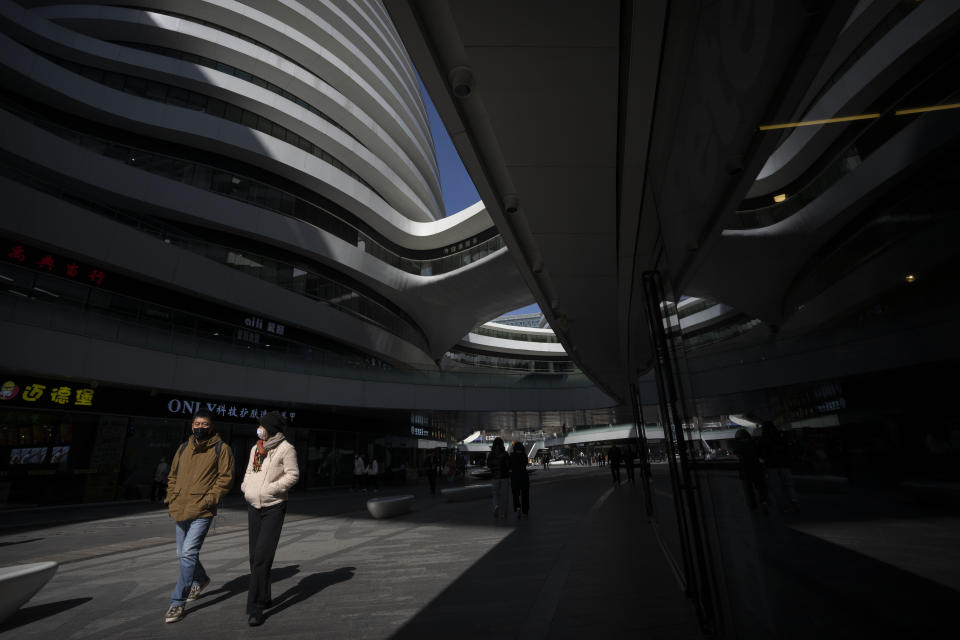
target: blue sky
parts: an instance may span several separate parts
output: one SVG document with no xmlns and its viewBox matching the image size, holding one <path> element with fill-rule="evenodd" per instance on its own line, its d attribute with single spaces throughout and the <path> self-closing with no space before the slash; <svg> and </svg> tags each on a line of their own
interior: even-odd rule
<svg viewBox="0 0 960 640">
<path fill-rule="evenodd" d="M 433 137 L 437 160 L 439 168 L 446 216 L 456 213 L 475 203 L 481 199 L 456 150 L 425 88 L 421 82 L 420 88 L 425 100 L 430 128 Z"/>
<path fill-rule="evenodd" d="M 440 175 L 446 216 L 456 213 L 481 199 L 456 150 L 422 82 L 420 88 L 425 100 L 430 128 L 433 138 Z M 540 312 L 539 306 L 534 304 L 511 312 L 507 315 Z"/>
</svg>

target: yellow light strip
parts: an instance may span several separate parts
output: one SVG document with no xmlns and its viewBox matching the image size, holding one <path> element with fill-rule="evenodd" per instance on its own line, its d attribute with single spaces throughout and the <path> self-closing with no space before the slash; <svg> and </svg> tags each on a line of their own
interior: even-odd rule
<svg viewBox="0 0 960 640">
<path fill-rule="evenodd" d="M 951 103 L 953 104 L 935 105 L 935 106 L 898 110 L 894 112 L 896 116 L 936 111 L 954 109 L 960 108 L 960 103 Z"/>
<path fill-rule="evenodd" d="M 877 113 L 871 113 L 851 116 L 806 121 L 802 121 L 789 123 L 769 125 L 761 125 L 758 129 L 762 131 L 792 128 L 806 126 L 862 120 L 879 118 L 881 114 Z"/>
<path fill-rule="evenodd" d="M 761 131 L 778 130 L 783 129 L 825 124 L 837 123 L 879 118 L 882 115 L 878 113 L 869 113 L 860 115 L 841 117 L 768 125 L 762 125 L 757 128 Z M 951 104 L 936 105 L 932 106 L 898 110 L 894 112 L 894 115 L 899 116 L 938 111 L 956 109 L 960 108 L 960 103 L 949 103 Z"/>
</svg>

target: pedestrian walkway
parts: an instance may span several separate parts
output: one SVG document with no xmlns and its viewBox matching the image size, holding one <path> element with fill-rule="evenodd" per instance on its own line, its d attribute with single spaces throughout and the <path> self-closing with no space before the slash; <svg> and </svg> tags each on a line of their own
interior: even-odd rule
<svg viewBox="0 0 960 640">
<path fill-rule="evenodd" d="M 367 493 L 300 494 L 291 504 L 274 567 L 273 602 L 262 629 L 246 626 L 247 540 L 242 510 L 230 508 L 200 554 L 213 582 L 197 601 L 188 604 L 186 618 L 172 625 L 161 621 L 178 571 L 171 523 L 158 511 L 0 534 L 0 565 L 30 561 L 43 554 L 69 556 L 51 582 L 0 628 L 0 636 L 27 638 L 245 638 L 266 633 L 279 638 L 582 638 L 599 631 L 613 637 L 700 638 L 695 618 L 644 517 L 639 489 L 629 485 L 611 489 L 607 470 L 583 467 L 543 471 L 532 478 L 530 519 L 494 520 L 489 500 L 452 503 L 428 496 L 424 480 L 411 513 L 388 520 L 373 520 L 363 507 Z"/>
</svg>

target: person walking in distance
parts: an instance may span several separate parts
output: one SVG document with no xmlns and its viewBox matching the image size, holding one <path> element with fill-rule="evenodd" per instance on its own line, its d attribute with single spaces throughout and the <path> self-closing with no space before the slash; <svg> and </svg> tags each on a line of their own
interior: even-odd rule
<svg viewBox="0 0 960 640">
<path fill-rule="evenodd" d="M 778 428 L 771 422 L 767 421 L 760 425 L 759 452 L 769 473 L 768 490 L 772 490 L 775 506 L 785 513 L 788 509 L 787 504 L 789 500 L 790 510 L 799 511 L 799 499 L 795 489 L 789 461 L 787 442 Z"/>
<path fill-rule="evenodd" d="M 522 443 L 515 441 L 510 457 L 510 479 L 513 502 L 513 508 L 518 518 L 528 517 L 529 507 L 529 477 L 527 471 L 527 456 Z"/>
<path fill-rule="evenodd" d="M 166 456 L 161 458 L 155 470 L 151 494 L 151 502 L 164 501 L 166 493 L 168 475 L 170 470 L 170 466 L 167 462 Z"/>
<path fill-rule="evenodd" d="M 750 510 L 755 512 L 758 508 L 766 516 L 768 512 L 767 500 L 768 494 L 766 472 L 760 457 L 759 446 L 746 429 L 740 428 L 735 434 L 733 449 L 740 462 L 740 475 Z"/>
<path fill-rule="evenodd" d="M 284 438 L 285 420 L 279 412 L 270 412 L 261 417 L 257 431 L 258 441 L 251 451 L 245 475 L 241 487 L 248 506 L 248 530 L 250 577 L 248 585 L 247 612 L 249 626 L 258 626 L 264 622 L 264 610 L 272 605 L 271 590 L 271 571 L 287 506 L 288 491 L 299 481 L 299 470 L 295 448 Z"/>
<path fill-rule="evenodd" d="M 378 478 L 379 470 L 379 465 L 377 460 L 375 457 L 371 457 L 371 463 L 366 467 L 367 485 L 370 490 L 376 492 L 379 490 Z"/>
<path fill-rule="evenodd" d="M 608 459 L 613 481 L 619 487 L 621 483 L 620 468 L 621 457 L 621 452 L 618 446 L 614 444 L 608 452 Z"/>
<path fill-rule="evenodd" d="M 428 479 L 431 495 L 436 495 L 436 491 L 437 479 L 439 471 L 440 462 L 439 457 L 439 448 L 429 453 L 425 459 L 424 464 L 424 470 Z"/>
<path fill-rule="evenodd" d="M 215 432 L 211 412 L 202 409 L 192 417 L 192 435 L 179 448 L 173 459 L 168 479 L 166 502 L 170 516 L 176 523 L 177 555 L 179 559 L 180 573 L 165 616 L 165 622 L 172 623 L 183 619 L 186 602 L 195 600 L 211 580 L 199 560 L 199 552 L 221 499 L 228 493 L 234 482 L 234 457 L 232 451 Z"/>
<path fill-rule="evenodd" d="M 492 495 L 494 511 L 494 518 L 506 518 L 506 489 L 509 483 L 510 467 L 510 459 L 505 449 L 503 441 L 499 436 L 492 443 L 491 451 L 487 457 L 487 465 L 492 475 Z"/>
<path fill-rule="evenodd" d="M 365 486 L 366 466 L 363 457 L 358 453 L 357 453 L 354 460 L 353 481 L 353 490 L 365 490 Z"/>
<path fill-rule="evenodd" d="M 624 464 L 628 482 L 634 485 L 635 481 L 635 465 L 634 461 L 636 454 L 632 445 L 627 445 L 624 454 Z"/>
</svg>

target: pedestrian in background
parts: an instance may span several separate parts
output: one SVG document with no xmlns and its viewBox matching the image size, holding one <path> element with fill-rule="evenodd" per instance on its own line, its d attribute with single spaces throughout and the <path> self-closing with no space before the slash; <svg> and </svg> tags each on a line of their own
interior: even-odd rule
<svg viewBox="0 0 960 640">
<path fill-rule="evenodd" d="M 747 502 L 751 510 L 755 511 L 758 507 L 765 516 L 768 512 L 767 501 L 767 486 L 766 473 L 760 458 L 759 446 L 746 429 L 741 428 L 736 432 L 733 444 L 733 449 L 740 462 L 739 469 Z"/>
<path fill-rule="evenodd" d="M 635 465 L 634 461 L 636 453 L 631 445 L 627 445 L 624 455 L 624 464 L 628 482 L 635 483 Z"/>
<path fill-rule="evenodd" d="M 510 480 L 513 502 L 513 509 L 518 518 L 528 517 L 529 507 L 529 478 L 527 470 L 527 455 L 522 443 L 515 441 L 510 457 Z"/>
<path fill-rule="evenodd" d="M 782 433 L 772 422 L 763 422 L 760 427 L 761 433 L 759 441 L 759 452 L 769 473 L 769 479 L 776 507 L 785 512 L 789 510 L 787 504 L 789 500 L 789 508 L 795 511 L 799 511 L 799 499 L 794 484 L 791 469 L 789 464 L 788 447 Z"/>
<path fill-rule="evenodd" d="M 155 470 L 154 479 L 151 492 L 151 502 L 165 501 L 167 484 L 170 467 L 165 457 L 162 456 Z"/>
<path fill-rule="evenodd" d="M 192 435 L 180 447 L 174 457 L 168 480 L 167 502 L 169 514 L 176 524 L 176 537 L 180 572 L 164 621 L 171 624 L 184 618 L 185 602 L 195 600 L 211 581 L 199 559 L 199 552 L 221 499 L 229 493 L 234 481 L 234 457 L 231 450 L 215 432 L 211 412 L 201 409 L 192 417 Z"/>
<path fill-rule="evenodd" d="M 424 462 L 424 471 L 428 479 L 431 495 L 436 495 L 436 487 L 440 464 L 439 452 L 439 448 L 438 448 L 428 454 Z"/>
<path fill-rule="evenodd" d="M 379 488 L 378 482 L 379 466 L 377 459 L 373 456 L 370 463 L 366 469 L 367 485 L 370 490 L 377 492 Z"/>
<path fill-rule="evenodd" d="M 299 481 L 299 470 L 295 448 L 286 440 L 284 433 L 285 421 L 280 413 L 273 411 L 262 416 L 257 430 L 258 441 L 251 450 L 248 464 L 241 488 L 248 505 L 248 539 L 250 574 L 247 603 L 248 624 L 254 627 L 264 622 L 264 610 L 272 605 L 271 588 L 271 571 L 287 506 L 288 491 Z"/>
<path fill-rule="evenodd" d="M 618 446 L 615 445 L 611 447 L 608 453 L 608 459 L 612 477 L 617 486 L 620 486 L 621 482 L 620 468 L 621 456 L 621 452 Z"/>
<path fill-rule="evenodd" d="M 366 473 L 366 466 L 364 458 L 359 453 L 355 455 L 353 475 L 353 489 L 358 490 L 365 491 Z"/>
<path fill-rule="evenodd" d="M 492 475 L 492 494 L 494 518 L 506 518 L 506 489 L 509 483 L 510 469 L 510 459 L 505 449 L 503 441 L 499 436 L 492 443 L 491 451 L 487 457 L 487 466 L 490 470 Z"/>
</svg>

